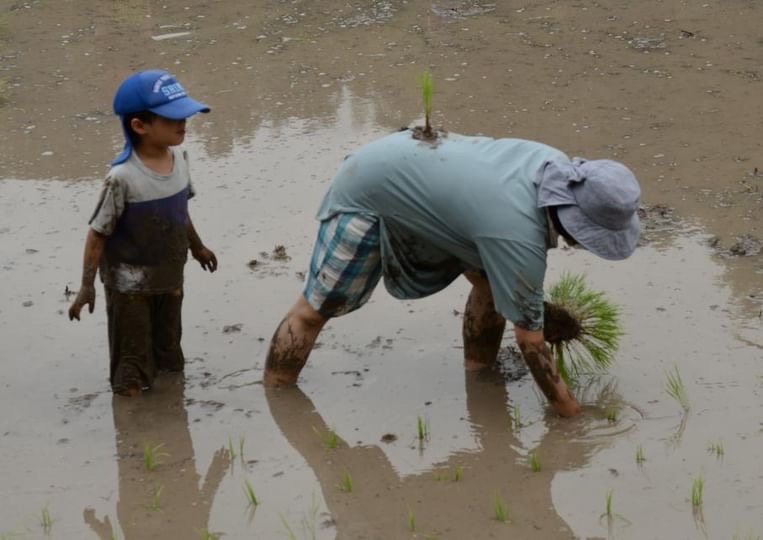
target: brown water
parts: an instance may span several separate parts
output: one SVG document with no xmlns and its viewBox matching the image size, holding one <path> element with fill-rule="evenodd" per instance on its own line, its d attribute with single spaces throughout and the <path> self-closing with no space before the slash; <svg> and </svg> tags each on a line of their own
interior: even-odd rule
<svg viewBox="0 0 763 540">
<path fill-rule="evenodd" d="M 539 538 L 755 538 L 763 536 L 763 403 L 763 261 L 760 256 L 723 256 L 741 234 L 761 238 L 763 177 L 761 160 L 761 6 L 750 1 L 541 2 L 257 2 L 79 2 L 3 2 L 0 23 L 0 280 L 0 339 L 5 376 L 0 384 L 0 537 L 44 538 L 39 516 L 45 506 L 53 519 L 50 538 L 200 538 L 203 530 L 240 538 L 296 538 Z M 580 251 L 551 252 L 549 283 L 563 271 L 586 272 L 590 282 L 621 304 L 627 333 L 610 374 L 580 383 L 584 414 L 571 421 L 552 417 L 520 362 L 507 355 L 503 374 L 465 374 L 461 366 L 460 317 L 468 290 L 464 280 L 431 299 L 396 302 L 380 288 L 366 309 L 329 323 L 295 391 L 266 393 L 259 382 L 269 337 L 298 291 L 315 229 L 313 213 L 336 166 L 355 146 L 416 120 L 420 110 L 415 78 L 427 67 L 435 74 L 435 123 L 455 132 L 537 138 L 576 155 L 622 158 L 642 181 L 645 203 L 672 208 L 666 218 L 651 210 L 644 244 L 630 260 L 613 265 Z M 190 209 L 198 230 L 221 261 L 214 276 L 189 263 L 184 315 L 186 382 L 168 379 L 139 401 L 113 398 L 109 391 L 105 318 L 100 290 L 95 313 L 74 325 L 64 315 L 79 278 L 82 243 L 106 165 L 122 142 L 109 106 L 115 85 L 129 70 L 150 67 L 171 69 L 214 112 L 191 121 L 187 143 L 199 196 Z M 678 366 L 691 403 L 687 415 L 664 390 L 666 371 Z M 163 445 L 160 466 L 146 472 L 142 457 L 144 444 Z M 689 502 L 693 480 L 702 474 L 706 483 L 701 514 Z M 510 525 L 492 518 L 496 493 L 509 505 Z M 317 433 L 333 429 L 340 438 L 336 449 L 325 449 Z M 419 445 L 415 431 L 418 416 L 429 422 L 430 439 Z M 242 491 L 248 479 L 261 502 L 253 512 Z M 337 488 L 345 470 L 353 476 L 352 493 Z M 534 450 L 543 466 L 536 474 L 527 463 Z M 285 246 L 289 261 L 272 257 L 275 245 Z M 603 516 L 610 489 L 614 516 Z M 634 458 L 640 445 L 647 459 L 640 467 Z M 521 412 L 521 427 L 511 421 L 514 406 Z M 722 459 L 707 450 L 721 442 Z M 616 423 L 606 419 L 612 408 L 619 409 Z"/>
</svg>

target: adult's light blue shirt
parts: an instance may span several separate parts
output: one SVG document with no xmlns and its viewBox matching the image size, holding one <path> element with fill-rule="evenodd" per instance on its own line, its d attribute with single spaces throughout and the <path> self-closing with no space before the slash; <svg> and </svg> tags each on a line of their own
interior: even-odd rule
<svg viewBox="0 0 763 540">
<path fill-rule="evenodd" d="M 401 131 L 367 144 L 346 158 L 337 173 L 319 209 L 317 219 L 326 220 L 339 213 L 360 213 L 379 220 L 382 259 L 385 287 L 396 298 L 419 298 L 440 291 L 466 270 L 480 269 L 485 271 L 490 284 L 497 310 L 510 321 L 532 331 L 543 327 L 543 289 L 549 233 L 545 210 L 537 207 L 536 175 L 546 160 L 569 159 L 563 152 L 540 143 L 518 139 L 498 139 L 447 134 L 433 144 L 414 139 L 411 131 Z"/>
</svg>

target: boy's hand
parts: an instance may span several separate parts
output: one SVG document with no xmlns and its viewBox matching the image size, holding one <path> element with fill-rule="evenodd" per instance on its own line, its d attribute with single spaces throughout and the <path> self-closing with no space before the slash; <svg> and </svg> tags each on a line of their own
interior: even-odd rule
<svg viewBox="0 0 763 540">
<path fill-rule="evenodd" d="M 210 272 L 215 272 L 218 265 L 216 257 L 214 253 L 210 250 L 204 246 L 202 246 L 196 250 L 192 250 L 192 255 L 200 264 L 203 269 Z"/>
<path fill-rule="evenodd" d="M 83 285 L 80 289 L 74 301 L 69 309 L 69 317 L 71 321 L 75 319 L 80 320 L 80 312 L 83 306 L 87 304 L 89 307 L 89 313 L 93 314 L 95 301 L 95 289 L 93 285 L 85 286 Z"/>
</svg>

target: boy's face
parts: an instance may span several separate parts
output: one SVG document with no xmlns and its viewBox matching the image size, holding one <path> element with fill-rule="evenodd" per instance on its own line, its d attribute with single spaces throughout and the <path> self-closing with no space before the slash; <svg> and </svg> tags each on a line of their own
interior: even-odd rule
<svg viewBox="0 0 763 540">
<path fill-rule="evenodd" d="M 131 124 L 132 129 L 141 137 L 141 144 L 146 144 L 156 146 L 175 146 L 181 144 L 184 140 L 186 129 L 186 120 L 177 120 L 169 119 L 161 116 L 157 116 L 148 123 L 136 118 L 132 119 Z"/>
</svg>

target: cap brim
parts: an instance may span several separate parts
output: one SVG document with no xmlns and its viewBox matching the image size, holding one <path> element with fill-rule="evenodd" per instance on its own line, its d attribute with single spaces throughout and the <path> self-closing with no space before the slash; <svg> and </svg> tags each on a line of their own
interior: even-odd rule
<svg viewBox="0 0 763 540">
<path fill-rule="evenodd" d="M 190 117 L 197 113 L 201 112 L 206 113 L 211 111 L 210 107 L 203 103 L 197 101 L 192 98 L 186 96 L 157 107 L 149 108 L 150 111 L 163 117 L 175 120 L 182 120 Z"/>
<path fill-rule="evenodd" d="M 640 219 L 635 211 L 625 228 L 616 230 L 605 228 L 593 222 L 575 205 L 557 206 L 557 215 L 562 225 L 576 241 L 589 251 L 607 260 L 620 260 L 628 258 L 635 250 L 640 234 Z"/>
</svg>

